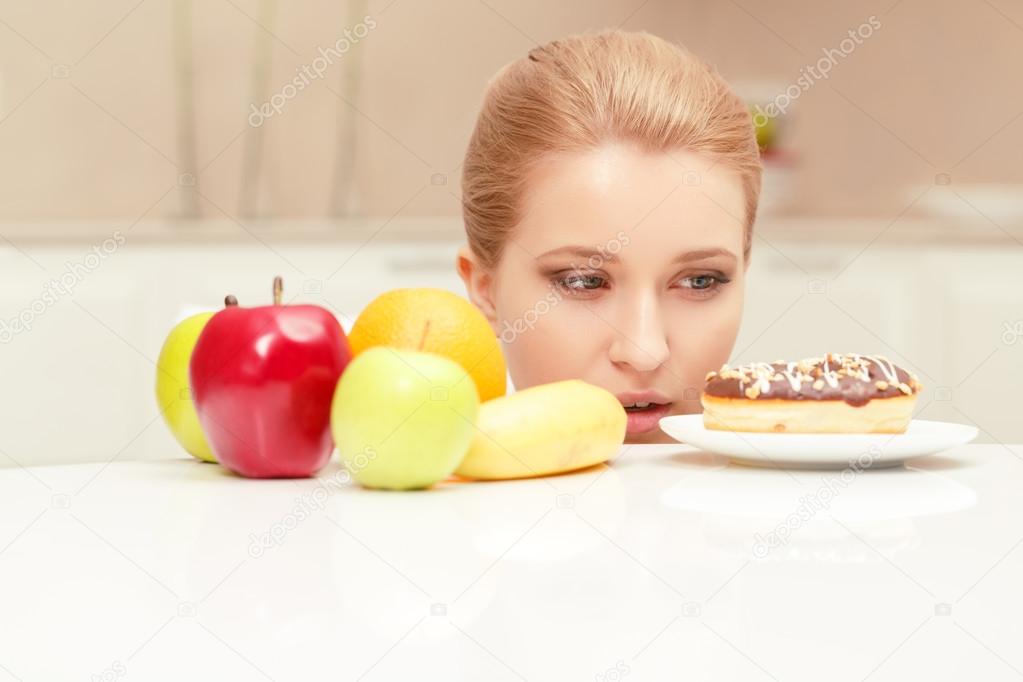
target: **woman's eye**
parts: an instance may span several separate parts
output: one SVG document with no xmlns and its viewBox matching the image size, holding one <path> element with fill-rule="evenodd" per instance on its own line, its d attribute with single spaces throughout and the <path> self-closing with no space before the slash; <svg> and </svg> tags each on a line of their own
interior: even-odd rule
<svg viewBox="0 0 1023 682">
<path fill-rule="evenodd" d="M 706 274 L 688 276 L 680 280 L 680 283 L 683 288 L 691 290 L 702 295 L 714 293 L 721 285 L 731 281 L 722 275 Z"/>
<path fill-rule="evenodd" d="M 573 274 L 556 279 L 556 283 L 562 288 L 574 293 L 577 292 L 588 292 L 603 288 L 606 282 L 605 278 L 595 275 Z"/>
<path fill-rule="evenodd" d="M 682 280 L 689 283 L 685 285 L 693 289 L 702 290 L 711 287 L 717 280 L 713 276 L 707 275 L 700 275 Z"/>
</svg>

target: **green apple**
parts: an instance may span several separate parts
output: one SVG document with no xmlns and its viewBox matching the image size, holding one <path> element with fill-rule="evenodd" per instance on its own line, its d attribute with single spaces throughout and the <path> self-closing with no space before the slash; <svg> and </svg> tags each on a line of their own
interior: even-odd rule
<svg viewBox="0 0 1023 682">
<path fill-rule="evenodd" d="M 173 328 L 164 343 L 157 362 L 156 393 L 158 405 L 167 424 L 177 440 L 188 453 L 199 459 L 210 462 L 217 462 L 202 431 L 191 395 L 189 375 L 189 363 L 196 341 L 208 321 L 214 313 L 208 312 L 194 315 L 182 321 Z"/>
<path fill-rule="evenodd" d="M 355 480 L 367 487 L 400 490 L 425 488 L 451 475 L 466 454 L 473 438 L 479 403 L 476 385 L 459 363 L 434 353 L 378 346 L 360 353 L 345 369 L 335 391 L 332 406 L 332 431 L 336 447 Z"/>
</svg>

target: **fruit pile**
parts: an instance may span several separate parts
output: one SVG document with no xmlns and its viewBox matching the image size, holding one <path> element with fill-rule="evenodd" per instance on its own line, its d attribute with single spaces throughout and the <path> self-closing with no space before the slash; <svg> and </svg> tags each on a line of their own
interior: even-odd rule
<svg viewBox="0 0 1023 682">
<path fill-rule="evenodd" d="M 439 288 L 397 289 L 380 295 L 362 311 L 347 337 L 337 319 L 322 306 L 282 304 L 282 282 L 274 279 L 274 305 L 246 308 L 229 295 L 222 311 L 191 316 L 176 326 L 165 341 L 157 365 L 156 393 L 161 412 L 180 444 L 196 458 L 218 463 L 241 476 L 256 478 L 310 477 L 326 464 L 335 448 L 354 479 L 366 487 L 388 489 L 421 489 L 452 476 L 485 480 L 533 477 L 584 468 L 610 459 L 624 440 L 627 418 L 623 407 L 611 392 L 579 380 L 567 380 L 531 387 L 506 395 L 506 366 L 496 335 L 483 315 L 467 300 Z"/>
</svg>

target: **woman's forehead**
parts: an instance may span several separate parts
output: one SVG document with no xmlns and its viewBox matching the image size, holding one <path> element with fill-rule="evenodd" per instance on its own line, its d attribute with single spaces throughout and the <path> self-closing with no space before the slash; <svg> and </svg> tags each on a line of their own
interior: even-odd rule
<svg viewBox="0 0 1023 682">
<path fill-rule="evenodd" d="M 515 230 L 515 238 L 524 249 L 535 257 L 550 250 L 573 245 L 596 247 L 605 242 L 628 240 L 628 251 L 622 250 L 622 260 L 627 259 L 630 251 L 648 260 L 652 256 L 672 258 L 683 250 L 721 248 L 741 254 L 745 227 L 745 198 L 738 174 L 699 155 L 683 152 L 671 154 L 643 152 L 634 148 L 615 146 L 584 153 L 562 154 L 547 159 L 531 176 L 523 207 L 523 218 Z"/>
</svg>

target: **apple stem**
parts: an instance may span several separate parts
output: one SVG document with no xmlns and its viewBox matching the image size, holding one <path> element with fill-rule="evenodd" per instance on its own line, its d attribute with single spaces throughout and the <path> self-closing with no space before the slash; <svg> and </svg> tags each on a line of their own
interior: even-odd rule
<svg viewBox="0 0 1023 682">
<path fill-rule="evenodd" d="M 227 295 L 224 300 L 225 307 L 231 307 L 238 306 L 238 299 L 233 295 Z"/>
<path fill-rule="evenodd" d="M 273 301 L 274 305 L 281 305 L 283 292 L 283 281 L 280 275 L 274 277 L 273 284 Z"/>
</svg>

